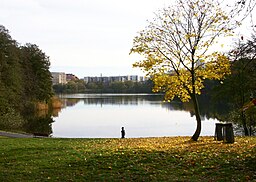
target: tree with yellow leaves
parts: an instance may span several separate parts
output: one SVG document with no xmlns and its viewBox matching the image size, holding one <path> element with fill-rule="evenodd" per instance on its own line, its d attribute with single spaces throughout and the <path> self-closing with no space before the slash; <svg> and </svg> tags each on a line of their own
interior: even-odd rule
<svg viewBox="0 0 256 182">
<path fill-rule="evenodd" d="M 165 92 L 165 101 L 171 101 L 176 97 L 180 98 L 182 102 L 186 102 L 191 99 L 193 103 L 197 124 L 197 128 L 191 139 L 197 141 L 201 132 L 201 122 L 200 111 L 197 99 L 197 95 L 201 95 L 201 90 L 204 86 L 203 83 L 205 79 L 213 79 L 220 80 L 224 79 L 226 75 L 230 74 L 230 67 L 229 60 L 224 54 L 212 49 L 220 37 L 232 36 L 233 28 L 240 23 L 234 20 L 231 14 L 226 12 L 221 8 L 221 4 L 216 0 L 177 0 L 175 4 L 167 8 L 160 10 L 146 28 L 140 32 L 134 39 L 131 53 L 137 53 L 143 56 L 145 59 L 135 63 L 133 67 L 139 67 L 145 71 L 152 79 L 154 83 L 153 92 Z"/>
</svg>

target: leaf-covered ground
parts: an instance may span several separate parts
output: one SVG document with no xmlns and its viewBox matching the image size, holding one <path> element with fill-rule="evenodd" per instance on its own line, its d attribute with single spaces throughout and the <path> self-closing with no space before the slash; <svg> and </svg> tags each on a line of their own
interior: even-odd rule
<svg viewBox="0 0 256 182">
<path fill-rule="evenodd" d="M 199 142 L 191 142 L 188 137 L 168 137 L 164 138 L 148 138 L 126 139 L 40 139 L 36 138 L 28 139 L 22 139 L 0 138 L 0 181 L 256 181 L 256 137 L 243 137 L 235 138 L 236 142 L 233 144 L 225 144 L 221 142 L 214 141 L 212 137 L 201 137 Z"/>
</svg>

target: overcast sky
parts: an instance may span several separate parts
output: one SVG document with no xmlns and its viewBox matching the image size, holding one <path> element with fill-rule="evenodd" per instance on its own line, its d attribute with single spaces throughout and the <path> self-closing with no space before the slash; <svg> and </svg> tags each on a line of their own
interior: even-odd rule
<svg viewBox="0 0 256 182">
<path fill-rule="evenodd" d="M 128 54 L 132 46 L 132 41 L 137 32 L 143 29 L 147 23 L 154 15 L 157 10 L 170 4 L 173 0 L 0 0 L 0 24 L 4 25 L 10 32 L 11 36 L 21 44 L 30 43 L 36 44 L 50 57 L 51 65 L 51 71 L 59 71 L 76 74 L 80 78 L 87 76 L 99 76 L 100 74 L 108 76 L 113 76 L 133 74 L 143 74 L 137 69 L 132 68 L 132 64 L 136 61 L 137 57 Z"/>
</svg>

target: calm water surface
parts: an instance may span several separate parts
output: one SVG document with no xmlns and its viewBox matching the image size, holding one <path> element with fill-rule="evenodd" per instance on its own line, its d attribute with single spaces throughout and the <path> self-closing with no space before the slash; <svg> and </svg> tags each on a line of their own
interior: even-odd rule
<svg viewBox="0 0 256 182">
<path fill-rule="evenodd" d="M 180 136 L 192 136 L 196 127 L 196 120 L 194 115 L 193 117 L 188 109 L 184 109 L 181 103 L 177 102 L 171 103 L 162 103 L 162 96 L 156 95 L 150 95 L 142 94 L 138 95 L 130 94 L 73 94 L 71 95 L 62 95 L 61 98 L 64 104 L 62 109 L 54 119 L 55 121 L 52 125 L 53 133 L 53 137 L 61 137 L 96 138 L 119 138 L 121 134 L 121 126 L 125 127 L 127 138 L 140 137 Z M 204 119 L 202 122 L 202 131 L 201 135 L 214 135 L 216 119 Z"/>
</svg>

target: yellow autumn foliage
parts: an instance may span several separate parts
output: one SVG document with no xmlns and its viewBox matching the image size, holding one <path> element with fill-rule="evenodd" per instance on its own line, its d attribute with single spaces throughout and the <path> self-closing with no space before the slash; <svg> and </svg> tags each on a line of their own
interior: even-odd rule
<svg viewBox="0 0 256 182">
<path fill-rule="evenodd" d="M 154 84 L 153 92 L 165 92 L 165 100 L 170 101 L 176 96 L 180 98 L 183 102 L 189 101 L 194 94 L 201 94 L 200 90 L 204 87 L 203 83 L 205 79 L 211 79 L 220 80 L 224 79 L 226 75 L 230 74 L 230 66 L 229 59 L 223 54 L 217 51 L 210 51 L 210 47 L 215 43 L 217 37 L 231 36 L 232 32 L 229 23 L 232 19 L 221 9 L 220 5 L 213 0 L 196 0 L 186 1 L 180 0 L 171 6 L 160 11 L 152 22 L 134 38 L 133 46 L 130 53 L 137 53 L 146 58 L 133 64 L 134 67 L 139 67 L 146 72 L 147 75 L 151 77 L 155 85 Z"/>
</svg>

